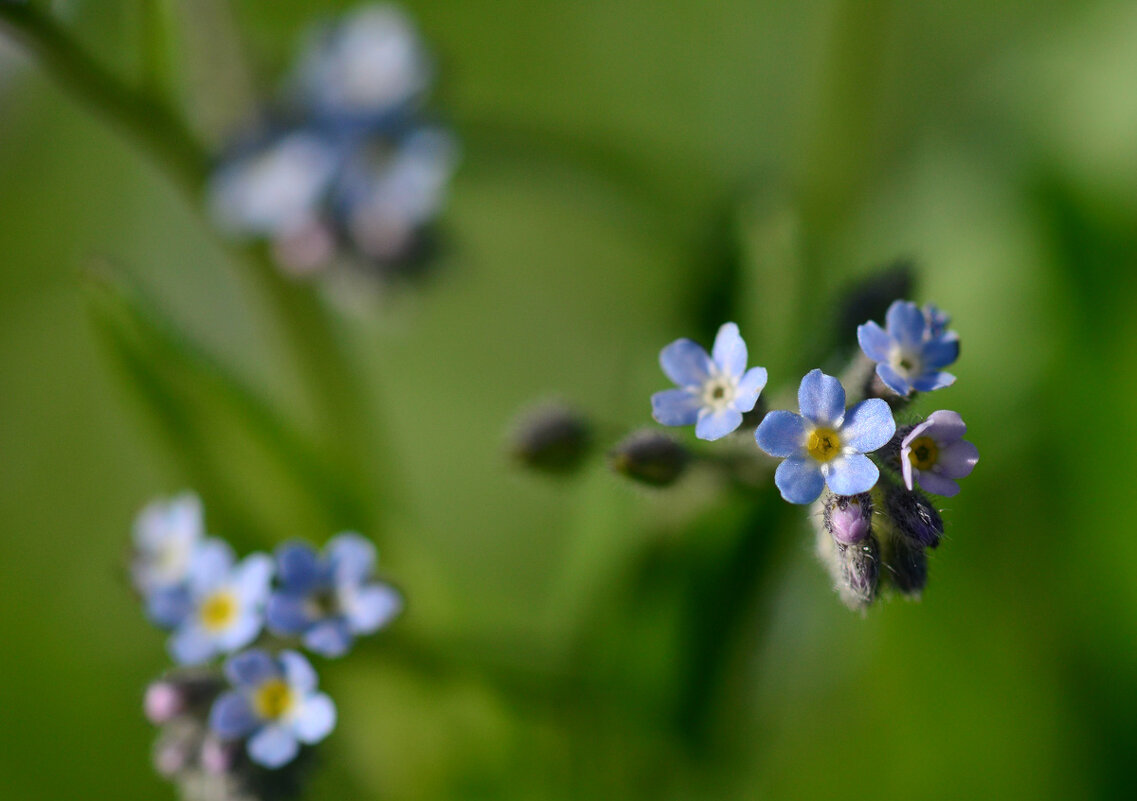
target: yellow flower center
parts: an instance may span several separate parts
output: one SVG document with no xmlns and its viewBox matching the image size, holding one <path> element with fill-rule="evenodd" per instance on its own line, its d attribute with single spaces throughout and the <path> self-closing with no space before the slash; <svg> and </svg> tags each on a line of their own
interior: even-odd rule
<svg viewBox="0 0 1137 801">
<path fill-rule="evenodd" d="M 938 445 L 931 437 L 923 436 L 915 439 L 910 446 L 909 459 L 913 466 L 920 470 L 929 470 L 937 463 L 938 455 Z"/>
<path fill-rule="evenodd" d="M 223 589 L 206 598 L 202 603 L 199 610 L 200 619 L 202 624 L 207 630 L 217 632 L 230 626 L 237 616 L 239 607 L 238 601 L 232 592 Z"/>
<path fill-rule="evenodd" d="M 827 462 L 839 455 L 841 444 L 840 439 L 834 430 L 826 428 L 817 428 L 810 432 L 807 443 L 807 451 L 812 458 L 819 462 Z"/>
<path fill-rule="evenodd" d="M 292 689 L 283 679 L 274 678 L 266 681 L 258 687 L 253 695 L 252 702 L 255 712 L 263 720 L 275 720 L 287 714 L 292 708 L 297 700 Z"/>
</svg>

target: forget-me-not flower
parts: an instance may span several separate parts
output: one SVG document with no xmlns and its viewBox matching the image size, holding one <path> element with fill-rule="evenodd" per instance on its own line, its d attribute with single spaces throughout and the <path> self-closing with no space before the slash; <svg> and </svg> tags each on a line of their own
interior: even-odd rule
<svg viewBox="0 0 1137 801">
<path fill-rule="evenodd" d="M 929 492 L 948 497 L 958 494 L 960 489 L 955 479 L 964 478 L 971 473 L 980 456 L 975 444 L 961 439 L 966 432 L 966 426 L 958 412 L 940 410 L 932 413 L 926 420 L 912 428 L 904 437 L 901 444 L 900 461 L 905 484 L 910 491 L 916 483 Z"/>
<path fill-rule="evenodd" d="M 661 351 L 660 362 L 663 371 L 679 388 L 655 393 L 652 397 L 652 413 L 655 420 L 665 425 L 680 426 L 695 424 L 697 437 L 706 440 L 717 440 L 736 430 L 742 422 L 744 412 L 752 410 L 767 381 L 767 370 L 761 366 L 746 370 L 748 355 L 746 346 L 735 323 L 729 322 L 719 327 L 710 356 L 700 345 L 689 339 L 676 340 Z"/>
<path fill-rule="evenodd" d="M 945 330 L 948 318 L 942 311 L 930 306 L 922 311 L 915 303 L 899 300 L 892 303 L 886 314 L 887 331 L 873 321 L 860 325 L 857 330 L 858 340 L 864 353 L 877 364 L 876 372 L 885 385 L 903 397 L 913 390 L 924 392 L 950 386 L 956 378 L 942 369 L 955 361 L 959 354 L 959 339 L 955 332 Z"/>
<path fill-rule="evenodd" d="M 895 432 L 895 425 L 889 405 L 881 399 L 868 399 L 846 410 L 844 389 L 838 380 L 815 369 L 802 378 L 798 395 L 801 415 L 782 410 L 769 412 L 756 430 L 757 444 L 771 456 L 783 458 L 775 473 L 775 482 L 785 500 L 797 504 L 808 504 L 817 499 L 826 485 L 837 495 L 849 496 L 867 492 L 874 486 L 879 476 L 879 469 L 865 454 L 886 445 Z"/>
<path fill-rule="evenodd" d="M 170 654 L 178 664 L 190 665 L 201 664 L 221 653 L 230 653 L 246 646 L 257 637 L 263 627 L 263 607 L 268 596 L 273 569 L 272 559 L 264 554 L 253 554 L 236 564 L 232 550 L 226 543 L 213 540 L 205 543 L 198 551 L 188 575 L 184 610 L 179 623 L 169 642 Z"/>
<path fill-rule="evenodd" d="M 211 730 L 225 741 L 247 738 L 247 752 L 253 762 L 271 769 L 285 765 L 297 755 L 300 743 L 313 744 L 325 738 L 335 728 L 337 708 L 327 695 L 317 691 L 317 675 L 308 661 L 296 651 L 284 651 L 275 659 L 263 650 L 252 649 L 230 657 L 225 666 L 225 674 L 235 689 L 221 695 L 211 708 L 209 722 Z"/>
<path fill-rule="evenodd" d="M 136 518 L 133 535 L 134 554 L 131 566 L 131 576 L 136 589 L 146 597 L 156 590 L 175 587 L 185 581 L 194 555 L 204 536 L 202 505 L 198 497 L 190 492 L 169 499 L 156 501 L 146 506 Z"/>
<path fill-rule="evenodd" d="M 306 648 L 327 657 L 336 657 L 346 653 L 356 636 L 373 633 L 390 621 L 402 610 L 402 596 L 390 585 L 372 579 L 377 556 L 374 545 L 359 534 L 346 531 L 329 541 L 322 556 L 305 543 L 283 545 L 277 552 L 276 557 L 280 586 L 269 598 L 266 613 L 267 625 L 276 635 L 300 636 Z"/>
</svg>

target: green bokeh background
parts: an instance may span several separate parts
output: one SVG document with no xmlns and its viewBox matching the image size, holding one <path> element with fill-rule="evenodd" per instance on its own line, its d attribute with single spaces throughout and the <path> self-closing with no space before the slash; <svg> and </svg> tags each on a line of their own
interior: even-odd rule
<svg viewBox="0 0 1137 801">
<path fill-rule="evenodd" d="M 1137 528 L 1133 521 L 1137 332 L 1137 7 L 1132 2 L 1027 0 L 733 2 L 454 0 L 406 4 L 442 63 L 436 102 L 463 138 L 463 160 L 445 217 L 445 270 L 426 287 L 366 312 L 340 309 L 336 324 L 388 437 L 374 452 L 387 469 L 380 560 L 412 600 L 402 629 L 476 664 L 487 651 L 539 689 L 543 666 L 558 665 L 588 598 L 620 581 L 621 566 L 648 538 L 697 536 L 680 522 L 702 484 L 666 496 L 635 490 L 596 465 L 572 481 L 550 483 L 510 468 L 501 441 L 512 414 L 534 398 L 565 396 L 619 428 L 647 423 L 659 346 L 682 334 L 707 335 L 724 252 L 742 252 L 734 306 L 754 359 L 771 367 L 771 389 L 795 385 L 809 338 L 827 326 L 834 292 L 899 255 L 917 260 L 919 297 L 948 309 L 964 343 L 957 384 L 919 406 L 960 410 L 983 457 L 962 494 L 945 502 L 948 531 L 922 602 L 885 601 L 863 618 L 842 608 L 812 556 L 808 525 L 795 517 L 742 660 L 734 749 L 673 762 L 653 724 L 562 727 L 522 697 L 502 693 L 470 671 L 390 658 L 380 637 L 352 658 L 321 668 L 341 713 L 310 798 L 1130 798 L 1137 730 Z M 3 49 L 0 74 L 0 796 L 16 799 L 173 797 L 148 764 L 152 731 L 138 711 L 143 685 L 166 666 L 162 635 L 146 626 L 120 571 L 133 515 L 147 500 L 197 483 L 94 332 L 80 266 L 98 256 L 130 271 L 170 316 L 306 429 L 318 423 L 266 302 L 187 202 L 137 147 L 60 91 L 12 48 Z M 201 485 L 211 527 L 249 547 L 333 534 L 241 438 L 214 432 L 217 496 Z M 348 4 L 246 0 L 231 5 L 262 87 L 285 69 L 306 21 Z M 142 1 L 59 2 L 75 35 L 121 76 L 135 75 Z M 218 1 L 163 4 L 179 22 L 172 62 L 178 98 L 208 135 L 211 95 L 186 78 L 208 58 Z M 233 531 L 218 510 L 237 501 L 258 529 Z M 651 681 L 651 649 L 638 669 Z"/>
</svg>

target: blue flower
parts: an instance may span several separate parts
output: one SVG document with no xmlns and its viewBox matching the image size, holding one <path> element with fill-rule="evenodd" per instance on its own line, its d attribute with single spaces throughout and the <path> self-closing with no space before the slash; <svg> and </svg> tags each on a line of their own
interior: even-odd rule
<svg viewBox="0 0 1137 801">
<path fill-rule="evenodd" d="M 905 435 L 901 443 L 900 459 L 905 486 L 912 491 L 916 482 L 926 491 L 947 497 L 955 496 L 960 490 L 957 479 L 969 476 L 979 458 L 978 450 L 974 444 L 961 438 L 966 432 L 966 426 L 958 412 L 940 410 L 932 413 L 926 420 L 915 426 Z"/>
<path fill-rule="evenodd" d="M 660 364 L 665 374 L 681 388 L 655 393 L 652 397 L 652 413 L 655 420 L 665 425 L 676 426 L 695 424 L 697 437 L 706 440 L 717 440 L 736 430 L 742 421 L 743 413 L 752 410 L 767 380 L 767 370 L 762 367 L 746 368 L 748 356 L 747 348 L 735 323 L 729 322 L 719 328 L 710 357 L 701 346 L 689 339 L 676 340 L 661 351 Z"/>
<path fill-rule="evenodd" d="M 268 596 L 273 567 L 272 559 L 264 554 L 252 554 L 237 565 L 231 548 L 221 541 L 213 540 L 205 543 L 199 550 L 191 566 L 185 587 L 184 604 L 177 627 L 169 642 L 169 650 L 174 660 L 180 664 L 194 665 L 206 662 L 218 654 L 233 652 L 247 645 L 257 637 L 263 625 L 263 606 Z"/>
<path fill-rule="evenodd" d="M 924 392 L 949 386 L 954 382 L 955 376 L 941 370 L 956 360 L 959 354 L 959 342 L 957 333 L 945 330 L 949 317 L 932 305 L 922 310 L 913 302 L 894 301 L 886 313 L 887 332 L 872 320 L 858 327 L 858 340 L 864 353 L 877 364 L 876 373 L 887 386 L 901 396 L 907 396 L 914 390 Z"/>
<path fill-rule="evenodd" d="M 134 551 L 131 567 L 131 576 L 136 589 L 146 597 L 156 590 L 175 587 L 185 581 L 194 555 L 204 536 L 204 528 L 201 502 L 195 494 L 185 493 L 170 499 L 156 501 L 146 506 L 135 519 L 133 534 Z"/>
<path fill-rule="evenodd" d="M 285 765 L 297 755 L 300 743 L 313 744 L 325 738 L 335 727 L 337 710 L 328 695 L 316 691 L 318 677 L 309 662 L 301 654 L 285 650 L 275 659 L 263 650 L 252 649 L 231 657 L 225 665 L 225 675 L 235 688 L 219 696 L 210 710 L 209 725 L 213 732 L 224 740 L 247 738 L 247 752 L 253 762 L 271 769 Z"/>
<path fill-rule="evenodd" d="M 808 504 L 817 499 L 826 484 L 833 493 L 845 497 L 870 491 L 879 477 L 878 467 L 864 454 L 884 446 L 895 433 L 895 424 L 888 403 L 879 399 L 866 400 L 846 410 L 844 389 L 837 379 L 815 368 L 803 378 L 798 393 L 801 415 L 782 410 L 769 412 L 756 430 L 756 439 L 760 448 L 772 456 L 784 459 L 775 472 L 775 482 L 784 498 L 791 503 Z"/>
<path fill-rule="evenodd" d="M 271 631 L 281 636 L 299 636 L 309 650 L 327 657 L 336 657 L 346 653 L 356 636 L 373 633 L 393 619 L 403 608 L 402 596 L 391 585 L 371 580 L 377 558 L 373 543 L 358 534 L 346 531 L 329 541 L 322 557 L 306 544 L 289 544 L 278 549 L 276 557 L 281 586 L 269 599 L 266 612 L 267 624 Z"/>
</svg>

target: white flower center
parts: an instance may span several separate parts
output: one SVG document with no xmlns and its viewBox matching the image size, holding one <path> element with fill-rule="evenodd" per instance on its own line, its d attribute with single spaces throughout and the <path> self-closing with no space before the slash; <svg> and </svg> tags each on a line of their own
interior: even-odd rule
<svg viewBox="0 0 1137 801">
<path fill-rule="evenodd" d="M 703 386 L 703 405 L 717 411 L 728 407 L 733 404 L 737 391 L 737 380 L 727 375 L 712 375 Z"/>
<path fill-rule="evenodd" d="M 890 355 L 890 365 L 901 375 L 905 377 L 918 376 L 923 373 L 923 369 L 922 360 L 919 354 L 913 353 L 898 346 L 894 347 Z"/>
</svg>

